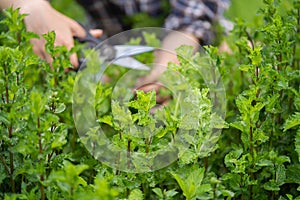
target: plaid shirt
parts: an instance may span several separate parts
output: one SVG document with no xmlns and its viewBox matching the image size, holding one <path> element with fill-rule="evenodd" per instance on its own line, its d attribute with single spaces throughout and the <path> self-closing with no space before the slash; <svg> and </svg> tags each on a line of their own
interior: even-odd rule
<svg viewBox="0 0 300 200">
<path fill-rule="evenodd" d="M 213 40 L 215 35 L 212 26 L 214 23 L 218 22 L 228 30 L 233 26 L 224 18 L 223 13 L 229 6 L 229 0 L 171 0 L 169 1 L 171 8 L 170 13 L 166 18 L 163 27 L 174 30 L 180 30 L 195 35 L 204 44 L 210 44 Z M 123 31 L 124 29 L 128 29 L 131 27 L 124 27 L 121 21 L 126 16 L 130 16 L 140 12 L 144 12 L 154 17 L 160 14 L 162 10 L 161 7 L 161 0 L 77 0 L 88 12 L 96 23 L 98 28 L 102 28 L 108 36 L 116 34 Z"/>
</svg>

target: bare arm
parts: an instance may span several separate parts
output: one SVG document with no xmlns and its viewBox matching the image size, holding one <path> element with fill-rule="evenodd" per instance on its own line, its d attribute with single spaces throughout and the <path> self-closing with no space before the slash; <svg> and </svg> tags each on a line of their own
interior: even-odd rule
<svg viewBox="0 0 300 200">
<path fill-rule="evenodd" d="M 19 7 L 19 4 L 23 1 L 19 0 L 3 0 L 1 1 L 0 2 L 0 7 L 1 9 L 5 9 L 12 6 L 15 7 Z"/>
<path fill-rule="evenodd" d="M 175 49 L 181 45 L 193 46 L 196 52 L 200 44 L 211 44 L 215 37 L 214 27 L 213 24 L 218 23 L 224 18 L 223 13 L 225 9 L 229 6 L 229 0 L 173 0 L 175 1 L 170 1 L 171 5 L 171 11 L 168 17 L 166 18 L 164 26 L 168 29 L 181 31 L 182 35 L 175 32 L 167 36 L 163 41 L 162 48 L 174 52 Z M 168 53 L 165 51 L 158 51 L 156 54 L 156 58 L 155 63 L 157 63 L 151 73 L 142 79 L 139 79 L 137 85 L 139 86 L 144 83 L 156 82 L 154 81 L 165 71 L 168 62 L 177 62 L 176 58 L 175 53 Z"/>
<path fill-rule="evenodd" d="M 192 46 L 193 47 L 195 52 L 198 50 L 199 46 L 198 40 L 194 35 L 187 33 L 174 31 L 167 35 L 162 42 L 162 47 L 161 45 L 160 49 L 155 51 L 155 58 L 154 62 L 155 64 L 153 68 L 149 74 L 144 77 L 142 77 L 137 80 L 136 87 L 138 88 L 144 85 L 150 84 L 156 82 L 160 76 L 167 68 L 169 62 L 176 63 L 178 63 L 177 56 L 175 50 L 182 45 Z"/>
</svg>

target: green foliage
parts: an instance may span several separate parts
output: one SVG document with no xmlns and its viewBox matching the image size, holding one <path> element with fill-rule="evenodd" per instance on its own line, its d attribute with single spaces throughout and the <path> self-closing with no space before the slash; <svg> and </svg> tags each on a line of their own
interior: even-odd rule
<svg viewBox="0 0 300 200">
<path fill-rule="evenodd" d="M 86 14 L 83 8 L 79 5 L 78 5 L 77 1 L 73 0 L 63 0 L 65 1 L 57 0 L 51 0 L 50 2 L 53 7 L 54 8 L 65 15 L 73 19 L 81 22 L 84 23 L 86 22 L 85 15 Z"/>
<path fill-rule="evenodd" d="M 203 179 L 204 175 L 204 168 L 200 168 L 196 166 L 196 167 L 191 168 L 190 171 L 184 171 L 181 176 L 175 173 L 172 173 L 173 177 L 175 178 L 183 192 L 183 194 L 186 198 L 188 200 L 200 198 L 202 194 L 211 190 L 211 186 L 208 184 L 202 184 Z"/>
<path fill-rule="evenodd" d="M 159 27 L 163 26 L 165 19 L 168 15 L 170 12 L 170 2 L 167 0 L 161 0 L 160 2 L 161 8 L 160 12 L 156 13 L 154 16 L 149 14 L 145 12 L 139 12 L 134 14 L 130 16 L 125 16 L 124 20 L 123 18 L 123 23 L 133 28 L 155 27 Z"/>
<path fill-rule="evenodd" d="M 125 161 L 125 169 L 149 170 L 149 166 L 156 162 L 156 150 L 168 147 L 176 149 L 176 162 L 156 171 L 141 173 L 124 172 L 110 167 L 94 158 L 82 144 L 102 143 L 95 130 L 89 130 L 90 140 L 80 141 L 74 123 L 72 112 L 72 98 L 73 94 L 88 107 L 89 102 L 73 91 L 76 81 L 74 72 L 64 73 L 65 69 L 71 67 L 68 55 L 79 50 L 77 46 L 70 51 L 63 47 L 54 47 L 55 33 L 51 32 L 44 35 L 47 51 L 53 60 L 51 65 L 38 57 L 33 53 L 30 39 L 38 36 L 26 31 L 23 21 L 24 16 L 18 14 L 18 10 L 8 9 L 4 11 L 5 17 L 1 20 L 0 49 L 0 199 L 213 199 L 300 199 L 300 121 L 300 96 L 299 17 L 300 1 L 296 0 L 289 10 L 281 10 L 283 3 L 273 0 L 265 0 L 258 13 L 261 20 L 254 28 L 249 28 L 243 20 L 236 20 L 234 29 L 226 39 L 231 51 L 230 53 L 220 52 L 217 47 L 209 46 L 205 47 L 207 56 L 193 55 L 191 47 L 183 46 L 177 49 L 178 64 L 170 63 L 163 78 L 170 86 L 169 91 L 159 91 L 172 96 L 167 106 L 157 109 L 155 91 L 145 92 L 137 90 L 134 94 L 130 89 L 114 84 L 125 74 L 127 69 L 115 68 L 106 72 L 113 81 L 96 85 L 95 99 L 91 102 L 95 105 L 97 122 L 105 131 L 107 137 L 118 151 L 125 150 L 126 155 L 115 162 Z M 219 105 L 219 81 L 216 68 L 219 71 L 226 89 L 227 101 L 226 123 L 222 118 L 220 110 L 215 109 L 215 105 Z M 161 45 L 153 33 L 144 33 L 143 38 L 146 42 L 155 46 Z M 148 53 L 136 57 L 143 62 L 150 63 L 154 56 Z M 88 71 L 99 65 L 98 61 L 93 55 Z M 136 153 L 143 153 L 149 155 L 147 160 L 139 158 Z M 130 43 L 139 44 L 143 39 L 135 37 Z M 91 113 L 87 112 L 81 118 L 90 118 Z M 90 85 L 85 85 L 84 90 L 91 90 Z M 131 85 L 135 79 L 128 79 Z"/>
<path fill-rule="evenodd" d="M 236 133 L 239 137 L 240 142 L 232 146 L 230 151 L 225 157 L 225 165 L 228 169 L 227 173 L 222 176 L 226 178 L 224 184 L 228 184 L 229 188 L 235 192 L 235 197 L 239 198 L 254 199 L 266 199 L 271 196 L 272 199 L 281 198 L 285 198 L 284 195 L 290 193 L 299 197 L 299 193 L 294 190 L 287 190 L 293 182 L 287 181 L 290 175 L 288 166 L 298 165 L 299 161 L 297 157 L 298 149 L 298 136 L 295 137 L 297 131 L 292 127 L 297 127 L 298 123 L 298 107 L 293 102 L 299 90 L 299 60 L 297 56 L 298 43 L 297 34 L 299 27 L 297 23 L 298 15 L 282 14 L 282 10 L 277 9 L 281 5 L 279 1 L 264 1 L 264 6 L 259 10 L 264 20 L 262 24 L 254 30 L 248 29 L 240 21 L 233 31 L 231 37 L 235 38 L 240 37 L 234 48 L 239 52 L 236 56 L 236 65 L 242 72 L 239 74 L 248 79 L 249 83 L 245 89 L 239 94 L 235 100 L 235 104 L 239 114 L 237 117 L 233 117 L 230 126 L 238 130 Z M 288 11 L 291 13 L 296 11 Z"/>
</svg>

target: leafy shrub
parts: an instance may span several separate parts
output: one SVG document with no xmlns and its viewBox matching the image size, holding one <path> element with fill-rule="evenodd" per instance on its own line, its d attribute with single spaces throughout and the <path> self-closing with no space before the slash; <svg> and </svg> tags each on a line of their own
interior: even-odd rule
<svg viewBox="0 0 300 200">
<path fill-rule="evenodd" d="M 210 46 L 205 48 L 211 65 L 219 69 L 226 89 L 227 101 L 227 109 L 226 124 L 212 112 L 209 95 L 216 92 L 206 87 L 199 71 L 199 57 L 191 55 L 189 47 L 183 46 L 177 50 L 180 65 L 170 64 L 168 68 L 181 74 L 192 88 L 186 102 L 195 114 L 201 117 L 201 125 L 191 137 L 190 133 L 184 134 L 184 141 L 189 144 L 189 148 L 178 148 L 178 160 L 165 168 L 145 173 L 133 173 L 111 168 L 95 159 L 86 149 L 77 134 L 72 114 L 72 99 L 76 76 L 75 72 L 65 73 L 63 69 L 71 67 L 68 57 L 71 53 L 80 51 L 81 47 L 77 46 L 69 52 L 65 47 L 54 47 L 55 34 L 51 32 L 43 36 L 47 39 L 46 49 L 53 59 L 52 65 L 38 58 L 33 52 L 29 40 L 37 35 L 26 31 L 22 20 L 24 16 L 18 14 L 18 10 L 8 9 L 4 11 L 5 16 L 1 21 L 0 52 L 0 190 L 2 199 L 194 199 L 300 199 L 300 179 L 299 175 L 300 165 L 300 78 L 299 41 L 300 1 L 295 0 L 293 8 L 285 13 L 279 12 L 280 2 L 273 0 L 264 0 L 264 4 L 259 13 L 263 18 L 254 29 L 249 29 L 242 20 L 236 20 L 234 29 L 226 39 L 232 52 L 228 53 L 218 52 L 218 48 Z M 153 151 L 166 145 L 168 141 L 172 141 L 172 133 L 183 123 L 184 127 L 193 126 L 184 120 L 184 114 L 175 109 L 178 104 L 175 99 L 157 115 L 158 119 L 164 119 L 164 129 L 152 126 L 157 134 L 151 138 L 153 142 L 127 134 L 131 123 L 137 123 L 141 126 L 151 126 L 155 120 L 153 115 L 147 114 L 154 105 L 155 99 L 154 93 L 137 92 L 137 98 L 129 102 L 129 112 L 119 101 L 107 106 L 110 99 L 112 83 L 98 84 L 96 93 L 97 121 L 106 127 L 111 138 L 120 149 L 126 149 L 130 152 L 140 151 L 142 152 Z M 202 149 L 206 137 L 213 144 L 218 141 L 212 136 L 211 117 L 216 119 L 215 127 L 224 128 L 217 145 L 209 145 Z M 114 72 L 107 72 L 116 80 L 125 73 L 124 69 L 119 69 L 117 78 Z M 153 37 L 146 35 L 150 42 L 157 42 Z M 182 59 L 179 55 L 185 55 L 189 60 Z M 119 114 L 112 115 L 112 109 Z M 132 161 L 127 167 L 136 164 Z M 182 81 L 179 86 L 185 86 Z M 194 67 L 188 64 L 195 63 Z"/>
</svg>

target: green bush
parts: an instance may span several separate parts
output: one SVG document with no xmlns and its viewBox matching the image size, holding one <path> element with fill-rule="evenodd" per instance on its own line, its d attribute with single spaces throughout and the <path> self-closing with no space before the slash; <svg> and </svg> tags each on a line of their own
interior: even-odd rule
<svg viewBox="0 0 300 200">
<path fill-rule="evenodd" d="M 189 47 L 183 46 L 177 50 L 180 65 L 170 64 L 169 69 L 180 73 L 191 87 L 184 102 L 193 115 L 200 116 L 201 126 L 196 126 L 195 132 L 190 132 L 192 125 L 177 108 L 179 102 L 174 99 L 158 115 L 149 115 L 149 111 L 155 104 L 155 93 L 137 92 L 137 98 L 129 102 L 130 112 L 118 101 L 109 105 L 112 86 L 127 70 L 119 67 L 117 71 L 108 71 L 107 75 L 112 77 L 112 83 L 98 84 L 96 93 L 97 121 L 106 128 L 109 135 L 119 149 L 127 149 L 127 158 L 134 152 L 150 152 L 163 147 L 176 136 L 176 130 L 180 127 L 184 129 L 183 140 L 190 145 L 186 149 L 178 144 L 178 160 L 165 168 L 151 172 L 139 173 L 125 172 L 110 167 L 94 158 L 84 146 L 85 142 L 78 135 L 75 127 L 72 110 L 72 100 L 77 79 L 75 72 L 65 73 L 63 69 L 72 67 L 68 58 L 71 53 L 80 51 L 82 47 L 78 45 L 69 52 L 65 47 L 54 47 L 55 34 L 51 32 L 43 36 L 47 39 L 46 49 L 53 59 L 52 65 L 42 60 L 33 53 L 29 40 L 37 35 L 26 31 L 23 21 L 24 16 L 18 14 L 18 10 L 8 9 L 4 11 L 5 17 L 1 20 L 0 49 L 0 199 L 7 199 L 300 199 L 300 163 L 300 78 L 299 41 L 300 1 L 296 0 L 290 10 L 284 12 L 279 9 L 281 5 L 279 1 L 265 0 L 259 12 L 263 21 L 258 22 L 255 28 L 249 28 L 243 20 L 236 20 L 234 29 L 229 36 L 225 38 L 230 48 L 230 53 L 219 52 L 217 48 L 211 46 L 205 47 L 211 66 L 219 70 L 226 90 L 227 102 L 226 124 L 212 110 L 212 103 L 209 97 L 216 91 L 206 86 L 201 74 L 201 60 L 197 55 L 193 56 Z M 132 122 L 142 127 L 151 126 L 156 134 L 145 138 L 137 138 L 130 135 Z M 145 34 L 146 41 L 153 44 L 159 42 L 150 34 Z M 154 116 L 165 123 L 163 128 L 152 126 L 155 122 Z M 218 141 L 212 128 L 223 130 Z M 184 90 L 186 82 L 180 82 L 178 87 Z M 126 163 L 128 168 L 135 164 L 133 158 L 131 163 Z M 91 143 L 98 142 L 97 137 L 92 137 Z M 138 59 L 153 59 L 147 55 Z M 112 115 L 112 108 L 118 115 Z M 130 41 L 138 43 L 139 39 Z M 91 129 L 89 135 L 94 136 Z"/>
</svg>

